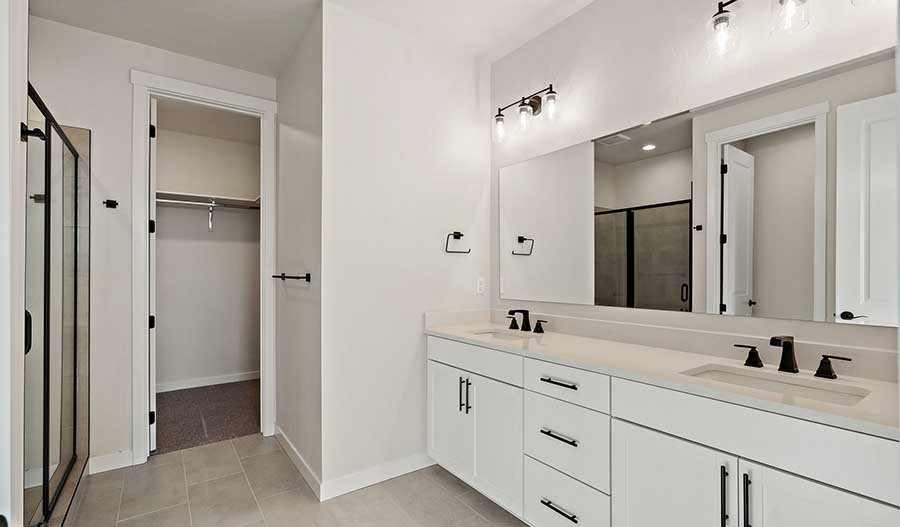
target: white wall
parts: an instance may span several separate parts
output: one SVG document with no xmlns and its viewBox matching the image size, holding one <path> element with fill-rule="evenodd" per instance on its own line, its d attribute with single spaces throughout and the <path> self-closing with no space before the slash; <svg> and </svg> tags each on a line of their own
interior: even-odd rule
<svg viewBox="0 0 900 527">
<path fill-rule="evenodd" d="M 322 480 L 322 360 L 321 356 L 322 228 L 322 13 L 320 9 L 304 33 L 297 49 L 278 78 L 279 103 L 277 201 L 277 270 L 292 273 L 311 272 L 312 280 L 309 284 L 290 281 L 278 283 L 276 316 L 277 390 L 277 426 L 305 463 L 314 479 Z"/>
<path fill-rule="evenodd" d="M 19 141 L 18 124 L 26 120 L 27 82 L 27 2 L 3 0 L 0 4 L 0 122 L 5 123 L 0 129 L 0 225 L 0 514 L 5 515 L 15 527 L 23 524 L 22 498 L 23 478 L 22 456 L 24 353 L 23 327 L 25 231 L 25 144 Z"/>
<path fill-rule="evenodd" d="M 365 480 L 363 471 L 383 477 L 402 466 L 406 470 L 426 463 L 426 361 L 423 312 L 488 306 L 488 297 L 474 294 L 476 281 L 489 267 L 489 119 L 492 111 L 481 96 L 476 60 L 447 52 L 327 1 L 324 7 L 323 188 L 323 467 L 326 483 Z M 473 249 L 470 255 L 444 255 L 445 236 L 454 229 L 464 232 L 463 244 Z"/>
<path fill-rule="evenodd" d="M 259 185 L 260 145 L 162 129 L 162 122 L 157 137 L 158 158 L 157 177 L 157 191 L 218 196 L 254 200 L 260 196 Z"/>
<path fill-rule="evenodd" d="M 500 192 L 501 296 L 506 299 L 554 301 L 592 305 L 594 300 L 594 148 L 592 143 L 584 143 L 569 148 L 500 169 Z M 518 243 L 518 236 L 530 237 L 535 242 Z M 531 256 L 517 256 L 512 253 L 530 252 Z"/>
<path fill-rule="evenodd" d="M 538 123 L 525 134 L 511 132 L 502 144 L 493 143 L 493 208 L 498 211 L 497 168 L 682 111 L 695 108 L 889 48 L 897 44 L 896 2 L 881 2 L 858 8 L 843 0 L 823 0 L 815 3 L 814 22 L 808 30 L 788 38 L 773 38 L 768 31 L 769 5 L 765 2 L 741 2 L 743 39 L 739 52 L 725 60 L 709 60 L 705 52 L 706 23 L 715 4 L 687 0 L 650 0 L 643 2 L 596 2 L 493 64 L 492 107 L 501 106 L 552 82 L 560 95 L 560 110 L 556 121 Z M 722 332 L 729 341 L 740 335 L 769 335 L 784 332 L 798 336 L 800 349 L 824 341 L 876 348 L 887 351 L 896 350 L 897 332 L 886 328 L 851 328 L 821 324 L 734 317 L 536 303 L 503 302 L 496 293 L 491 298 L 496 308 L 530 307 L 541 312 L 612 320 L 632 328 L 627 333 L 639 341 L 647 332 L 634 331 L 633 324 L 683 328 L 677 338 L 692 345 L 702 345 L 702 334 L 687 330 Z M 492 277 L 499 277 L 498 220 L 493 219 Z M 705 218 L 705 207 L 699 206 L 694 209 L 695 218 Z M 699 184 L 695 174 L 695 195 Z M 695 235 L 695 243 L 704 237 Z"/>
<path fill-rule="evenodd" d="M 595 206 L 608 209 L 618 209 L 687 199 L 691 197 L 692 159 L 690 148 L 614 166 L 600 161 L 595 164 Z"/>
<path fill-rule="evenodd" d="M 30 17 L 30 79 L 59 122 L 92 130 L 91 342 L 91 455 L 95 457 L 130 451 L 132 422 L 131 377 L 121 372 L 131 372 L 131 166 L 132 91 L 128 71 L 133 68 L 270 99 L 275 98 L 275 79 L 41 19 Z M 106 198 L 119 200 L 119 209 L 107 209 L 101 204 Z"/>
<path fill-rule="evenodd" d="M 214 231 L 208 230 L 206 209 L 158 206 L 157 211 L 157 390 L 163 391 L 209 382 L 208 378 L 240 379 L 258 375 L 260 355 L 260 282 L 259 211 L 219 208 L 214 211 Z M 260 145 L 222 139 L 164 129 L 165 123 L 160 120 L 157 136 L 157 191 L 256 199 L 259 194 Z"/>
</svg>

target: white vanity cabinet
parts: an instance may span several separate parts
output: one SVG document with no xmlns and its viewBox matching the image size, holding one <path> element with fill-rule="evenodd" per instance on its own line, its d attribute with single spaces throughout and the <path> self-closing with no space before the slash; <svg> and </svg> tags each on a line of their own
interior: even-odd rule
<svg viewBox="0 0 900 527">
<path fill-rule="evenodd" d="M 739 463 L 740 481 L 740 521 L 736 525 L 743 527 L 794 527 L 804 525 L 820 527 L 895 527 L 900 525 L 900 510 L 797 476 L 741 459 Z"/>
<path fill-rule="evenodd" d="M 625 422 L 614 420 L 612 430 L 612 454 L 613 460 L 612 483 L 612 525 L 616 527 L 704 527 L 735 526 L 738 515 L 738 458 L 712 449 Z"/>
<path fill-rule="evenodd" d="M 429 359 L 428 364 L 428 453 L 436 462 L 492 500 L 518 516 L 522 516 L 523 469 L 522 465 L 523 437 L 522 417 L 523 413 L 523 392 L 521 387 L 484 376 L 469 370 L 479 370 L 477 363 L 467 362 L 466 370 Z M 515 357 L 519 363 L 517 376 L 521 377 L 521 357 Z M 484 350 L 486 357 L 498 352 Z M 454 344 L 445 342 L 442 347 Z"/>
</svg>

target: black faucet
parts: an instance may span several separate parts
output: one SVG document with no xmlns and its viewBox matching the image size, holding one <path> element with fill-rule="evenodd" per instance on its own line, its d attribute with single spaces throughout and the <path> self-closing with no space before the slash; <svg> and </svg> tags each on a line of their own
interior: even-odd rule
<svg viewBox="0 0 900 527">
<path fill-rule="evenodd" d="M 790 336 L 775 336 L 770 339 L 770 346 L 780 346 L 782 349 L 782 355 L 779 366 L 778 371 L 784 372 L 795 373 L 799 372 L 794 349 L 794 337 Z"/>
<path fill-rule="evenodd" d="M 529 310 L 523 309 L 512 309 L 508 311 L 508 315 L 514 316 L 520 312 L 523 316 L 523 321 L 520 327 L 522 331 L 530 332 L 532 328 L 531 327 L 529 316 Z"/>
</svg>

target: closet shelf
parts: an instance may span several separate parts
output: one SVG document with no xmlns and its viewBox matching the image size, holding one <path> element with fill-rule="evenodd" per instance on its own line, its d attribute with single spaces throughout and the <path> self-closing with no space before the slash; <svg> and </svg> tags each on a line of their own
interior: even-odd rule
<svg viewBox="0 0 900 527">
<path fill-rule="evenodd" d="M 190 206 L 205 207 L 203 208 L 216 207 L 250 209 L 256 210 L 260 209 L 260 199 L 245 199 L 229 197 L 191 194 L 168 192 L 156 192 L 156 201 L 158 205 Z"/>
</svg>

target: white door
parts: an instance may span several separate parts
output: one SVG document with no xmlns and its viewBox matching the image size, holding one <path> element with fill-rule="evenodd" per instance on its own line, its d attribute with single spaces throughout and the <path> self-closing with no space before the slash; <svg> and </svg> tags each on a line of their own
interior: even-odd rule
<svg viewBox="0 0 900 527">
<path fill-rule="evenodd" d="M 837 322 L 896 326 L 898 314 L 897 270 L 898 266 L 898 222 L 897 95 L 888 95 L 837 107 L 837 174 L 835 315 Z"/>
<path fill-rule="evenodd" d="M 151 452 L 156 450 L 156 420 L 157 416 L 156 391 L 156 329 L 150 329 L 148 337 L 149 341 L 149 362 L 148 366 L 149 376 L 148 388 L 149 392 L 149 412 L 152 417 L 149 421 L 149 448 Z M 157 141 L 154 133 L 150 133 L 149 147 L 149 219 L 155 225 L 157 217 L 156 211 Z M 155 321 L 156 315 L 157 296 L 156 291 L 156 257 L 157 249 L 155 227 L 148 238 L 149 244 L 148 252 L 149 256 L 149 312 Z M 150 98 L 150 116 L 151 130 L 155 131 L 157 122 L 157 102 L 156 98 Z"/>
<path fill-rule="evenodd" d="M 725 242 L 722 246 L 723 258 L 722 302 L 725 306 L 724 313 L 734 315 L 752 315 L 753 274 L 754 202 L 755 165 L 753 156 L 730 145 L 725 145 L 723 155 L 723 160 L 727 167 L 727 172 L 723 179 L 723 222 Z"/>
<path fill-rule="evenodd" d="M 740 468 L 741 504 L 739 525 L 757 527 L 792 527 L 805 526 L 828 527 L 895 527 L 900 524 L 900 510 L 880 503 L 771 468 L 748 462 L 742 459 L 739 463 Z"/>
<path fill-rule="evenodd" d="M 515 514 L 522 516 L 523 466 L 523 389 L 476 375 L 469 375 L 472 384 L 469 391 L 470 418 L 474 418 L 475 449 L 473 484 L 480 492 Z"/>
<path fill-rule="evenodd" d="M 471 481 L 473 476 L 474 456 L 474 416 L 471 409 L 466 407 L 466 393 L 469 389 L 469 406 L 471 407 L 471 381 L 466 381 L 473 375 L 443 364 L 428 360 L 428 446 L 429 454 L 436 462 L 459 477 Z"/>
<path fill-rule="evenodd" d="M 708 448 L 614 419 L 612 431 L 612 526 L 621 527 L 738 527 L 738 458 Z"/>
</svg>

